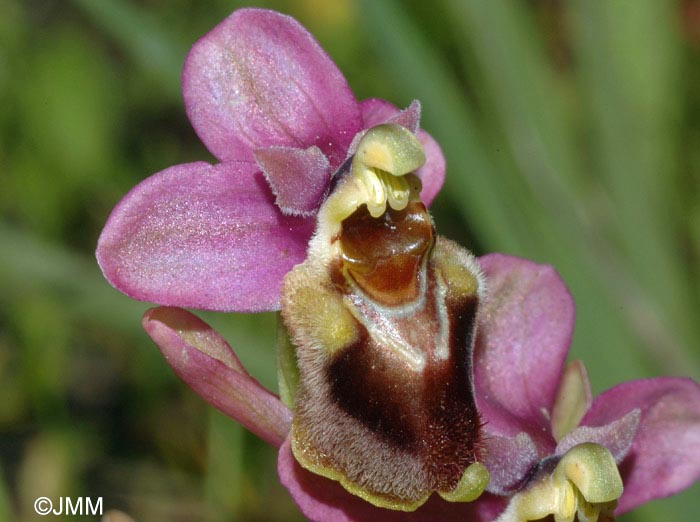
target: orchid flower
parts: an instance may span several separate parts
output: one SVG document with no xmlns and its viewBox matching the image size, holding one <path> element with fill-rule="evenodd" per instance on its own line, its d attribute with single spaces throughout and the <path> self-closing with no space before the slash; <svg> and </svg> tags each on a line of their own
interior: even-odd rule
<svg viewBox="0 0 700 522">
<path fill-rule="evenodd" d="M 489 284 L 491 299 L 487 302 L 475 351 L 475 383 L 479 409 L 485 422 L 486 465 L 492 474 L 487 491 L 511 500 L 498 522 L 534 520 L 553 514 L 556 521 L 567 520 L 606 520 L 617 505 L 616 514 L 624 513 L 650 500 L 671 495 L 689 487 L 700 475 L 700 386 L 693 379 L 659 378 L 628 382 L 610 389 L 593 400 L 586 370 L 580 360 L 565 365 L 574 326 L 574 302 L 565 285 L 553 269 L 499 255 L 492 255 L 481 259 Z"/>
<path fill-rule="evenodd" d="M 686 487 L 700 476 L 700 386 L 689 379 L 659 379 L 626 383 L 592 400 L 584 366 L 577 361 L 564 368 L 574 322 L 573 300 L 554 269 L 500 254 L 477 259 L 457 244 L 435 235 L 433 221 L 426 209 L 443 184 L 445 165 L 439 146 L 419 125 L 420 105 L 415 101 L 403 112 L 379 98 L 357 102 L 342 74 L 309 33 L 292 18 L 267 10 L 241 9 L 196 42 L 184 65 L 183 90 L 187 113 L 200 138 L 219 161 L 215 166 L 202 162 L 173 166 L 140 183 L 116 206 L 99 239 L 97 259 L 109 283 L 131 297 L 164 305 L 147 312 L 142 323 L 178 375 L 206 400 L 277 448 L 279 477 L 306 516 L 316 521 L 433 520 L 526 521 L 553 515 L 556 521 L 599 520 Z M 280 398 L 262 387 L 244 368 L 227 342 L 204 322 L 180 307 L 243 312 L 282 310 L 278 350 Z"/>
</svg>

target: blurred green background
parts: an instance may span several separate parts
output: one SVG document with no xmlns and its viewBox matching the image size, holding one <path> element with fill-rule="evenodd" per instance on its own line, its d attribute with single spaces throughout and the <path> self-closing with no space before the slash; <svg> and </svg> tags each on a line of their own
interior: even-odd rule
<svg viewBox="0 0 700 522">
<path fill-rule="evenodd" d="M 37 496 L 103 496 L 105 508 L 123 509 L 138 521 L 288 521 L 302 518 L 275 476 L 275 452 L 204 403 L 175 377 L 139 325 L 146 304 L 130 301 L 105 283 L 92 256 L 97 238 L 112 207 L 138 181 L 173 164 L 211 158 L 190 127 L 181 101 L 179 75 L 188 46 L 241 4 L 233 1 L 160 0 L 0 0 L 0 428 L 0 521 L 34 521 L 33 502 Z M 570 286 L 579 308 L 573 356 L 586 360 L 596 393 L 624 380 L 659 375 L 700 375 L 700 2 L 651 0 L 491 1 L 299 0 L 255 3 L 293 14 L 316 36 L 345 73 L 358 98 L 381 96 L 405 107 L 414 97 L 423 102 L 423 125 L 442 144 L 448 163 L 448 183 L 433 207 L 439 231 L 480 253 L 502 251 L 555 265 Z M 253 374 L 274 389 L 274 316 L 202 315 L 225 334 Z M 686 520 L 700 509 L 698 484 L 680 496 L 647 505 L 622 521 Z"/>
</svg>

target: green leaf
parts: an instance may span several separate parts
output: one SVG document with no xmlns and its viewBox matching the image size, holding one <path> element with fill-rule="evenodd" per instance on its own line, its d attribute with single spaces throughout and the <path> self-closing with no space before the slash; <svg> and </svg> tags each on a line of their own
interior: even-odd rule
<svg viewBox="0 0 700 522">
<path fill-rule="evenodd" d="M 243 496 L 243 489 L 240 484 L 245 480 L 243 460 L 244 454 L 244 439 L 245 429 L 240 425 L 213 408 L 208 408 L 208 419 L 209 417 L 207 448 L 208 456 L 204 487 L 206 500 L 212 516 L 212 522 L 222 522 L 229 520 L 231 516 L 242 512 Z"/>
<path fill-rule="evenodd" d="M 117 43 L 126 50 L 134 61 L 148 74 L 159 80 L 163 93 L 173 99 L 180 98 L 180 76 L 182 67 L 189 43 L 177 41 L 169 37 L 150 11 L 120 0 L 72 0 L 75 4 L 91 17 L 100 28 L 112 36 Z"/>
<path fill-rule="evenodd" d="M 8 490 L 5 482 L 4 473 L 2 473 L 2 469 L 0 467 L 0 520 L 14 520 L 18 519 L 12 514 L 12 508 L 9 497 Z"/>
<path fill-rule="evenodd" d="M 485 146 L 478 132 L 473 112 L 468 105 L 462 89 L 443 57 L 401 7 L 394 1 L 360 0 L 362 24 L 366 31 L 366 37 L 383 62 L 385 76 L 399 80 L 394 83 L 395 90 L 407 101 L 416 98 L 422 100 L 423 126 L 438 140 L 446 155 L 448 163 L 448 174 L 444 192 L 455 192 L 459 202 L 458 210 L 470 225 L 484 232 L 482 237 L 485 246 L 504 245 L 508 251 L 516 251 L 526 236 L 512 226 L 507 209 L 502 203 L 502 192 L 507 189 L 507 181 L 498 175 L 494 166 L 483 153 Z M 391 30 L 387 30 L 386 20 L 391 20 Z"/>
<path fill-rule="evenodd" d="M 688 349 L 700 334 L 700 327 L 695 312 L 700 304 L 692 292 L 691 275 L 684 263 L 685 245 L 678 239 L 678 232 L 685 222 L 680 195 L 685 190 L 679 175 L 677 158 L 680 146 L 678 141 L 683 79 L 679 65 L 682 50 L 678 33 L 678 6 L 674 2 L 650 0 L 610 2 L 593 2 L 579 0 L 572 3 L 571 16 L 574 39 L 574 49 L 584 106 L 589 122 L 588 132 L 592 146 L 592 175 L 597 176 L 608 199 L 607 220 L 601 232 L 615 239 L 620 265 L 624 267 L 628 297 L 633 296 L 634 306 L 627 309 L 629 320 L 650 356 L 666 371 L 682 374 L 699 372 L 697 361 L 688 357 Z"/>
</svg>

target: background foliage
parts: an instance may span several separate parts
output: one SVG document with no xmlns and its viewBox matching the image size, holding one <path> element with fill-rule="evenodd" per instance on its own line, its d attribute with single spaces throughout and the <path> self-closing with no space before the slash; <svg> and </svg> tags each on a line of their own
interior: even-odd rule
<svg viewBox="0 0 700 522">
<path fill-rule="evenodd" d="M 293 14 L 316 35 L 345 73 L 359 98 L 382 96 L 404 107 L 415 97 L 423 101 L 423 125 L 440 141 L 448 160 L 448 182 L 433 208 L 440 232 L 481 253 L 501 251 L 556 265 L 571 288 L 579 309 L 573 356 L 586 360 L 596 394 L 620 381 L 664 374 L 700 377 L 700 4 L 697 0 L 531 1 L 273 0 L 257 3 Z M 105 507 L 123 509 L 139 521 L 295 520 L 301 517 L 275 477 L 275 452 L 205 404 L 174 376 L 139 326 L 146 304 L 129 301 L 103 281 L 93 257 L 96 239 L 112 207 L 138 180 L 175 163 L 211 158 L 188 125 L 180 94 L 179 74 L 188 46 L 237 7 L 239 2 L 182 0 L 0 0 L 0 359 L 0 520 L 34 520 L 32 504 L 36 496 L 103 496 Z M 274 388 L 273 316 L 203 315 L 231 341 L 253 374 Z M 622 521 L 684 520 L 700 510 L 698 485 L 681 496 L 650 504 Z"/>
</svg>

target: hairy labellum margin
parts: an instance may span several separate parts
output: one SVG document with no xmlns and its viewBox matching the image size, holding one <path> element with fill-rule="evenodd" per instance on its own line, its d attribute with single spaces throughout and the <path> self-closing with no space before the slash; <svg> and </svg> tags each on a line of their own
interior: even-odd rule
<svg viewBox="0 0 700 522">
<path fill-rule="evenodd" d="M 300 378 L 292 430 L 292 449 L 297 460 L 309 470 L 341 482 L 346 489 L 376 505 L 392 509 L 415 510 L 435 491 L 448 500 L 474 500 L 485 488 L 489 473 L 478 461 L 480 422 L 473 391 L 472 353 L 479 302 L 484 298 L 485 284 L 474 256 L 445 238 L 435 238 L 433 221 L 419 197 L 420 181 L 410 172 L 416 168 L 412 146 L 418 142 L 404 127 L 384 125 L 369 131 L 359 144 L 351 175 L 340 181 L 319 212 L 318 227 L 305 262 L 295 267 L 284 280 L 282 316 L 296 350 Z M 396 163 L 411 171 L 395 173 L 390 170 Z M 399 161 L 386 161 L 399 154 Z"/>
</svg>

